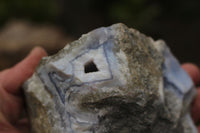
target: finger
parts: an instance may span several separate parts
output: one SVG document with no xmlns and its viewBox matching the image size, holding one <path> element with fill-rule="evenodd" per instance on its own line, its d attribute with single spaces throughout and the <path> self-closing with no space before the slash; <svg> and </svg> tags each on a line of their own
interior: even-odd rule
<svg viewBox="0 0 200 133">
<path fill-rule="evenodd" d="M 192 104 L 191 112 L 192 116 L 193 119 L 195 123 L 199 121 L 200 117 L 200 88 L 197 88 L 197 96 L 194 100 Z"/>
<path fill-rule="evenodd" d="M 198 133 L 200 133 L 200 126 L 198 126 Z"/>
<path fill-rule="evenodd" d="M 0 122 L 6 122 L 4 123 L 10 122 L 8 123 L 13 123 L 18 119 L 20 114 L 21 114 L 22 102 L 22 101 L 21 97 L 16 96 L 10 93 L 6 93 L 8 92 L 4 89 L 2 88 L 0 88 L 0 113 L 2 113 L 2 117 L 0 117 Z"/>
<path fill-rule="evenodd" d="M 195 84 L 197 85 L 200 81 L 200 71 L 198 67 L 198 66 L 195 65 L 191 63 L 185 63 L 187 64 L 183 64 L 182 67 L 190 76 Z"/>
<path fill-rule="evenodd" d="M 0 122 L 0 133 L 19 133 L 12 125 Z"/>
<path fill-rule="evenodd" d="M 18 88 L 22 85 L 22 83 L 30 77 L 33 73 L 35 69 L 42 57 L 47 55 L 47 54 L 44 49 L 43 49 L 39 47 L 35 47 L 26 58 L 16 65 L 15 66 L 0 73 L 0 82 L 1 82 L 3 87 L 9 92 L 12 93 L 16 93 L 18 92 Z"/>
</svg>

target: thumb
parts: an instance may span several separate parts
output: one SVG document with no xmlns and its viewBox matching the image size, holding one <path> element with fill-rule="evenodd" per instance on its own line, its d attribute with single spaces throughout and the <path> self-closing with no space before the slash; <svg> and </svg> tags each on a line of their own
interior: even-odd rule
<svg viewBox="0 0 200 133">
<path fill-rule="evenodd" d="M 33 49 L 26 58 L 19 63 L 13 67 L 9 69 L 5 70 L 0 73 L 0 83 L 1 83 L 3 88 L 5 88 L 8 92 L 13 93 L 18 93 L 18 91 L 20 87 L 23 83 L 26 80 L 32 75 L 35 69 L 42 57 L 47 55 L 47 54 L 44 49 L 40 47 L 37 47 Z"/>
</svg>

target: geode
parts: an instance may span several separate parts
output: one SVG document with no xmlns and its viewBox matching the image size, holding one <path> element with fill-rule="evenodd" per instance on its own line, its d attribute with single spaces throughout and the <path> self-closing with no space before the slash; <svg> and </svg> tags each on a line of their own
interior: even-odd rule
<svg viewBox="0 0 200 133">
<path fill-rule="evenodd" d="M 190 116 L 190 104 L 196 93 L 193 83 L 190 78 L 170 52 L 164 41 L 161 40 L 155 41 L 136 30 L 130 29 L 122 24 L 116 24 L 106 28 L 100 28 L 83 35 L 80 39 L 69 44 L 55 55 L 43 58 L 35 73 L 24 85 L 24 89 L 27 101 L 32 128 L 33 133 L 148 133 L 197 133 L 197 130 Z"/>
</svg>

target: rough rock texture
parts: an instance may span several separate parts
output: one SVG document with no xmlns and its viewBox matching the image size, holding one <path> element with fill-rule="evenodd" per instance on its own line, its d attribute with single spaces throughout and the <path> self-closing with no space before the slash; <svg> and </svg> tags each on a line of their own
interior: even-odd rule
<svg viewBox="0 0 200 133">
<path fill-rule="evenodd" d="M 133 29 L 128 28 L 122 24 L 116 24 L 106 28 L 100 28 L 82 36 L 79 40 L 75 41 L 68 45 L 57 54 L 49 57 L 43 58 L 34 75 L 25 83 L 24 88 L 27 99 L 33 132 L 38 133 L 147 133 L 198 133 L 191 119 L 189 112 L 189 106 L 196 92 L 193 84 L 190 78 L 180 66 L 178 62 L 172 55 L 163 41 L 155 41 L 151 38 L 144 35 Z"/>
</svg>

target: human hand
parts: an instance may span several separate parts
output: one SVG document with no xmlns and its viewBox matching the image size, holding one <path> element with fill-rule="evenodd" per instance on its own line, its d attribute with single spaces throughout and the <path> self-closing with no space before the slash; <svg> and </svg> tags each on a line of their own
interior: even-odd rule
<svg viewBox="0 0 200 133">
<path fill-rule="evenodd" d="M 41 48 L 36 47 L 38 48 L 33 49 L 29 55 L 22 61 L 15 66 L 9 69 L 3 70 L 5 71 L 0 72 L 0 133 L 28 133 L 30 130 L 29 124 L 27 118 L 20 119 L 20 117 L 23 107 L 23 100 L 20 92 L 21 92 L 20 88 L 24 81 L 28 79 L 33 73 L 40 60 L 42 57 L 47 55 L 45 51 Z M 192 64 L 186 64 L 182 65 L 183 69 L 190 75 L 193 81 L 196 85 L 200 82 L 200 69 L 196 66 Z M 200 117 L 200 88 L 197 88 L 198 95 L 195 99 L 192 104 L 192 110 L 191 108 L 192 117 L 195 123 L 199 121 Z M 199 133 L 200 133 L 200 125 L 198 128 Z"/>
<path fill-rule="evenodd" d="M 190 76 L 192 79 L 195 85 L 198 85 L 200 82 L 200 70 L 197 66 L 193 64 L 187 63 L 188 64 L 183 64 L 182 67 Z M 200 87 L 197 87 L 197 95 L 195 99 L 193 101 L 191 109 L 191 115 L 195 123 L 199 122 L 200 118 Z M 200 133 L 200 126 L 196 127 L 198 128 L 198 132 Z"/>
<path fill-rule="evenodd" d="M 27 117 L 22 119 L 20 117 L 22 114 L 23 110 L 24 101 L 21 94 L 21 86 L 23 83 L 25 81 L 32 75 L 35 70 L 35 69 L 42 57 L 47 55 L 45 51 L 41 48 L 39 47 L 35 47 L 25 59 L 13 67 L 9 69 L 3 70 L 5 71 L 0 72 L 0 133 L 27 133 L 31 130 L 30 129 Z"/>
</svg>

